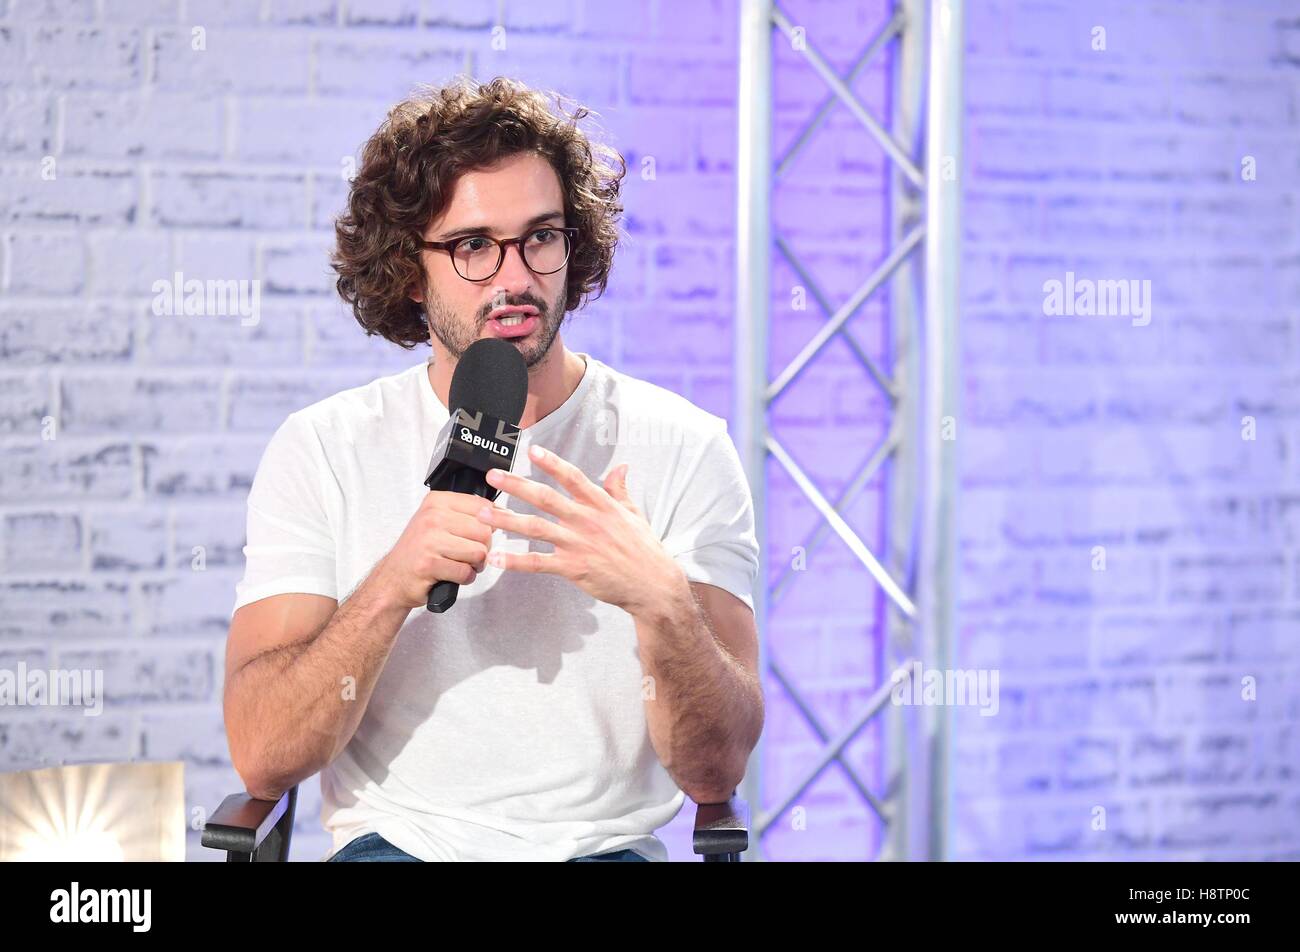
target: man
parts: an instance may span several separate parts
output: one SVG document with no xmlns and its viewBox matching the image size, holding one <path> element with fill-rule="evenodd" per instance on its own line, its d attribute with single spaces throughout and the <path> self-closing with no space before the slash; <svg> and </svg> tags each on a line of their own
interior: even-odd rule
<svg viewBox="0 0 1300 952">
<path fill-rule="evenodd" d="M 698 803 L 725 801 L 739 783 L 764 721 L 751 593 L 759 569 L 752 500 L 725 422 L 672 393 L 565 348 L 560 332 L 564 316 L 604 290 L 616 242 L 623 160 L 578 130 L 586 110 L 552 112 L 544 96 L 500 78 L 424 91 L 395 107 L 366 146 L 337 230 L 337 287 L 364 329 L 406 348 L 429 342 L 432 359 L 296 411 L 279 427 L 265 450 L 249 495 L 245 574 L 237 590 L 226 660 L 225 715 L 232 760 L 251 795 L 270 799 L 320 771 L 324 824 L 334 838 L 331 860 L 474 860 L 667 859 L 655 831 L 674 817 L 688 796 Z M 489 335 L 517 346 L 528 367 L 528 392 L 514 473 L 490 475 L 501 492 L 494 505 L 466 494 L 427 491 L 422 485 L 437 433 L 449 417 L 448 392 L 457 361 L 471 343 Z M 462 585 L 457 603 L 443 615 L 426 611 L 427 592 L 440 579 Z"/>
</svg>

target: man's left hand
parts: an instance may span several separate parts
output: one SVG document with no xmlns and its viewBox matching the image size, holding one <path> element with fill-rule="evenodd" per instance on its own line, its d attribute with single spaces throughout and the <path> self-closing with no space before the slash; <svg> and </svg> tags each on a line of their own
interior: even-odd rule
<svg viewBox="0 0 1300 952">
<path fill-rule="evenodd" d="M 488 564 L 508 570 L 558 575 L 569 580 L 596 599 L 622 608 L 636 616 L 682 581 L 684 576 L 627 493 L 627 463 L 615 468 L 605 477 L 603 486 L 592 482 L 578 467 L 535 445 L 529 454 L 535 465 L 554 479 L 569 495 L 528 478 L 496 469 L 488 472 L 487 483 L 555 517 L 555 522 L 536 515 L 522 515 L 485 502 L 477 517 L 485 524 L 553 545 L 552 553 L 508 553 L 496 549 L 488 555 Z"/>
</svg>

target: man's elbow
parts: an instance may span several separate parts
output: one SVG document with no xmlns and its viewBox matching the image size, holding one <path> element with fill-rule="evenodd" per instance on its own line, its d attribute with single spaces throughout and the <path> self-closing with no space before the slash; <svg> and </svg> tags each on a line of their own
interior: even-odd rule
<svg viewBox="0 0 1300 952">
<path fill-rule="evenodd" d="M 737 791 L 743 777 L 737 779 L 734 783 L 717 785 L 710 784 L 705 786 L 694 786 L 684 790 L 690 800 L 698 805 L 707 804 L 718 804 L 727 802 Z"/>
<path fill-rule="evenodd" d="M 740 786 L 747 772 L 749 758 L 758 743 L 764 721 L 764 708 L 760 693 L 749 728 L 741 737 L 732 736 L 713 745 L 708 745 L 712 751 L 707 769 L 703 775 L 692 777 L 690 782 L 681 785 L 682 790 L 697 804 L 726 802 Z"/>
<path fill-rule="evenodd" d="M 248 795 L 258 800 L 277 800 L 291 788 L 318 771 L 315 763 L 305 764 L 289 763 L 271 756 L 264 741 L 248 739 L 237 742 L 232 739 L 230 746 L 232 765 L 240 778 Z"/>
<path fill-rule="evenodd" d="M 268 786 L 259 786 L 246 784 L 246 792 L 248 796 L 256 800 L 274 801 L 278 801 L 283 797 L 286 790 L 274 785 Z"/>
<path fill-rule="evenodd" d="M 277 777 L 260 765 L 251 761 L 246 757 L 232 757 L 232 763 L 248 795 L 259 800 L 277 800 L 294 784 L 286 782 L 283 778 Z"/>
<path fill-rule="evenodd" d="M 698 804 L 713 803 L 722 803 L 729 800 L 743 781 L 747 765 L 748 751 L 742 752 L 738 750 L 732 757 L 721 759 L 716 769 L 712 769 L 702 776 L 683 786 L 683 790 L 692 801 Z"/>
<path fill-rule="evenodd" d="M 319 770 L 318 757 L 311 755 L 309 761 L 286 757 L 282 741 L 268 736 L 266 732 L 251 731 L 245 728 L 247 721 L 234 717 L 232 708 L 228 704 L 226 720 L 228 746 L 232 765 L 242 782 L 247 793 L 256 799 L 277 800 L 289 789 L 311 776 Z M 311 752 L 304 748 L 298 751 L 306 756 Z"/>
</svg>

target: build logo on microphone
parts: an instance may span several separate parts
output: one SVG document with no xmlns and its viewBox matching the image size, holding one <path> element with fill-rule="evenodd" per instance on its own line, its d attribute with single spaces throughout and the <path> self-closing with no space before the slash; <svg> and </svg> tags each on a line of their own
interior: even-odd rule
<svg viewBox="0 0 1300 952">
<path fill-rule="evenodd" d="M 500 455 L 509 456 L 517 445 L 518 429 L 505 421 L 487 415 L 480 410 L 472 414 L 463 409 L 459 409 L 457 418 L 461 433 L 461 439 L 474 445 L 483 446 Z M 485 418 L 490 423 L 496 423 L 495 434 L 491 437 L 485 437 L 481 435 L 484 429 Z"/>
</svg>

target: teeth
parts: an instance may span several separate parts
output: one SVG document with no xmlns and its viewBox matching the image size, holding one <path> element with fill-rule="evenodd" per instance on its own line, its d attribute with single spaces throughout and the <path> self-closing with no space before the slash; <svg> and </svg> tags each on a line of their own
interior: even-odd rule
<svg viewBox="0 0 1300 952">
<path fill-rule="evenodd" d="M 499 323 L 505 326 L 514 326 L 522 323 L 524 319 L 524 315 L 514 315 L 498 318 Z"/>
</svg>

